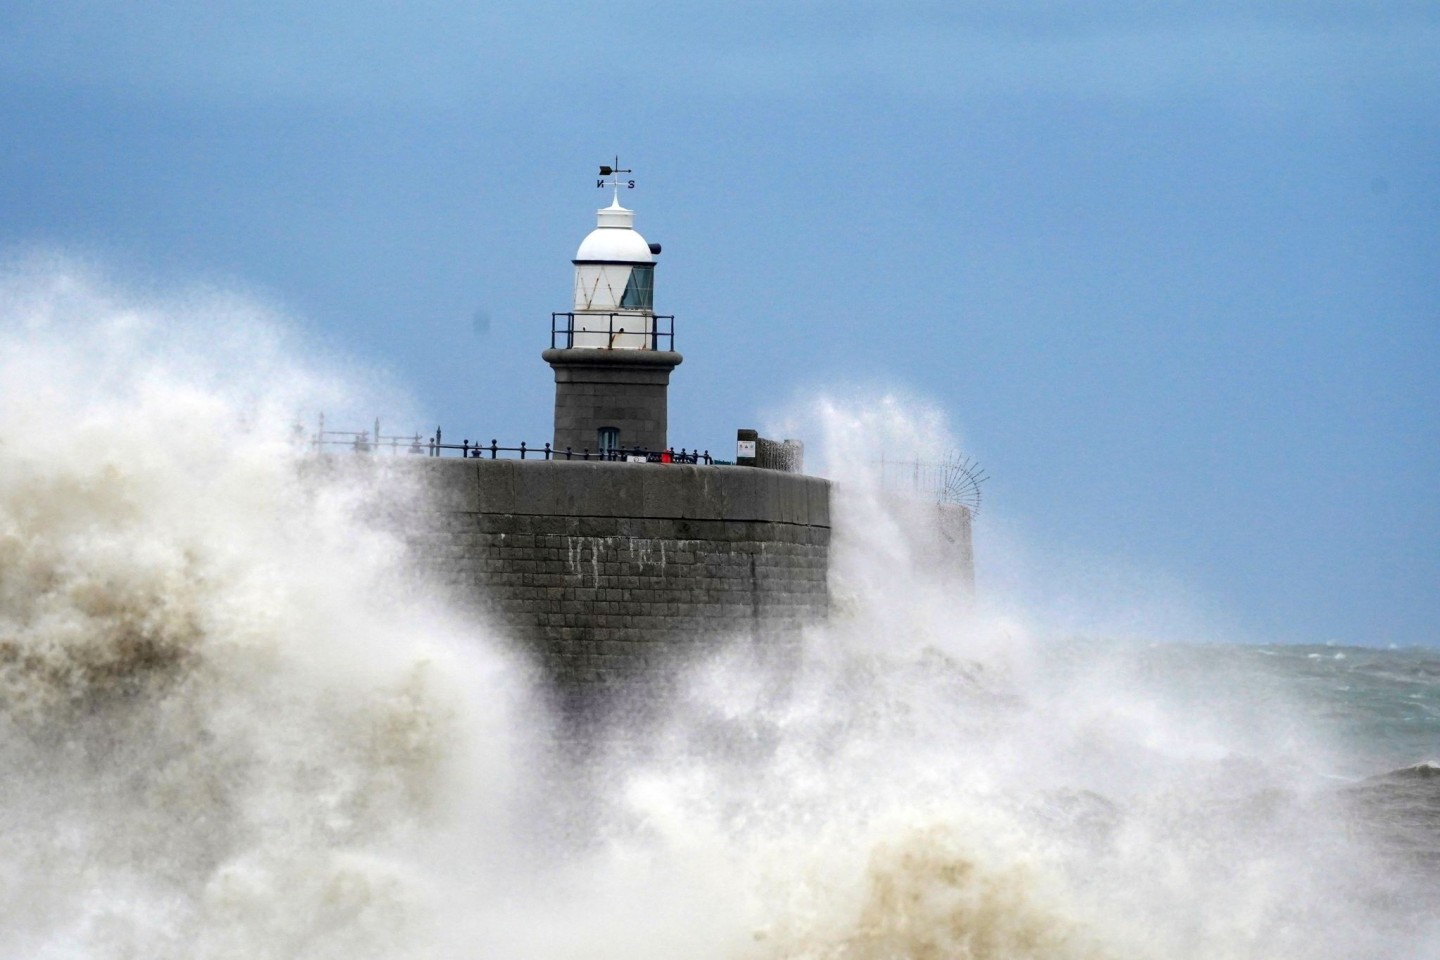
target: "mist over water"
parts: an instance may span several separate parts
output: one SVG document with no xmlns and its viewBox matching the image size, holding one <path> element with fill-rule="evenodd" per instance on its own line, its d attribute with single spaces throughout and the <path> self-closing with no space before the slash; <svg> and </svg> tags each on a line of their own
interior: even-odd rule
<svg viewBox="0 0 1440 960">
<path fill-rule="evenodd" d="M 939 450 L 951 443 L 938 416 L 909 404 L 814 404 L 810 456 L 835 478 L 834 615 L 784 670 L 760 669 L 744 647 L 723 647 L 688 675 L 665 717 L 604 733 L 577 758 L 558 738 L 525 664 L 488 625 L 453 609 L 409 565 L 403 539 L 374 509 L 423 496 L 402 472 L 316 471 L 292 436 L 297 413 L 376 409 L 349 378 L 303 362 L 280 320 L 238 298 L 209 292 L 160 297 L 128 295 L 65 264 L 29 265 L 0 278 L 0 820 L 0 955 L 17 957 L 702 958 L 885 960 L 892 958 L 1419 958 L 1440 956 L 1435 872 L 1368 827 L 1338 789 L 1353 779 L 1422 760 L 1425 737 L 1385 741 L 1340 723 L 1290 668 L 1258 669 L 1252 652 L 1055 639 L 1032 628 L 1026 610 L 973 602 L 921 561 L 913 521 L 897 515 L 847 442 L 859 435 Z M 1436 704 L 1429 659 L 1415 667 L 1419 730 Z"/>
</svg>

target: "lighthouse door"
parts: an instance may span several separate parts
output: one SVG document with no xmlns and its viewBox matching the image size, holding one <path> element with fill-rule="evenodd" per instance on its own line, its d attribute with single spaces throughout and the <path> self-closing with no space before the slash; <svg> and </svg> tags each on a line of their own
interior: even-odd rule
<svg viewBox="0 0 1440 960">
<path fill-rule="evenodd" d="M 620 446 L 620 432 L 618 428 L 607 426 L 598 429 L 597 447 L 603 458 L 609 459 L 618 453 Z"/>
</svg>

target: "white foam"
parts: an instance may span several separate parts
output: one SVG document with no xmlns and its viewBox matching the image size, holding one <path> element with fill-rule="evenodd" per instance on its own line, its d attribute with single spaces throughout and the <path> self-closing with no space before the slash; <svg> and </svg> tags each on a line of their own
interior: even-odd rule
<svg viewBox="0 0 1440 960">
<path fill-rule="evenodd" d="M 407 566 L 402 543 L 365 513 L 376 497 L 419 496 L 394 485 L 378 491 L 342 471 L 300 482 L 288 421 L 305 404 L 346 391 L 293 358 L 265 312 L 226 297 L 154 304 L 75 275 L 40 274 L 0 283 L 0 619 L 5 827 L 0 844 L 0 954 L 25 957 L 692 958 L 859 960 L 895 956 L 1208 958 L 1422 956 L 1436 941 L 1402 912 L 1416 893 L 1327 812 L 1317 773 L 1336 751 L 1294 720 L 1277 688 L 1170 646 L 1061 642 L 1037 629 L 1027 610 L 973 608 L 914 561 L 913 529 L 889 512 L 848 441 L 864 421 L 868 443 L 953 445 L 936 414 L 821 406 L 836 477 L 835 619 L 812 633 L 784 681 L 735 649 L 696 668 L 671 714 L 621 738 L 592 765 L 554 779 L 530 769 L 547 718 L 516 699 L 524 684 L 483 627 L 455 615 Z M 571 544 L 574 569 L 594 565 L 594 544 Z"/>
</svg>

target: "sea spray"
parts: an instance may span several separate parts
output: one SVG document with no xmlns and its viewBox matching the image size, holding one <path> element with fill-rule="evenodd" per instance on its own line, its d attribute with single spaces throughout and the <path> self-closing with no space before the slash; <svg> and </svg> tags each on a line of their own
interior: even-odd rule
<svg viewBox="0 0 1440 960">
<path fill-rule="evenodd" d="M 270 317 L 225 297 L 153 303 L 119 293 L 67 267 L 8 277 L 0 371 L 0 745 L 6 768 L 0 862 L 0 955 L 21 957 L 427 956 L 437 916 L 435 832 L 473 817 L 500 822 L 509 785 L 508 711 L 516 690 L 503 657 L 478 645 L 408 571 L 402 542 L 365 517 L 378 492 L 349 477 L 305 480 L 289 417 L 304 405 L 343 399 L 338 383 L 297 365 Z M 485 862 L 485 837 L 456 827 L 445 842 Z M 384 497 L 418 496 L 394 476 Z"/>
<path fill-rule="evenodd" d="M 802 661 L 783 686 L 766 681 L 742 648 L 725 651 L 697 671 L 668 725 L 649 725 L 642 748 L 617 751 L 610 832 L 618 844 L 657 850 L 657 886 L 707 889 L 717 871 L 733 876 L 730 886 L 709 898 L 710 911 L 753 925 L 753 944 L 725 955 L 783 958 L 956 957 L 1426 957 L 1436 952 L 1434 878 L 1385 859 L 1346 821 L 1328 774 L 1337 749 L 1325 729 L 1296 727 L 1294 693 L 1270 678 L 1183 662 L 1157 674 L 1146 645 L 1087 644 L 1027 634 L 1023 616 L 996 617 L 914 560 L 916 530 L 885 501 L 852 438 L 885 447 L 945 448 L 891 402 L 865 407 L 820 404 L 818 416 L 835 481 L 835 617 L 809 633 Z M 598 956 L 645 950 L 643 933 Z M 664 855 L 695 849 L 679 862 L 704 861 L 694 876 Z"/>
<path fill-rule="evenodd" d="M 1331 773 L 1363 762 L 1306 717 L 1293 689 L 1233 661 L 1157 657 L 1149 647 L 1053 639 L 1023 610 L 972 600 L 919 557 L 915 512 L 894 511 L 852 439 L 937 450 L 953 445 L 938 415 L 898 402 L 816 404 L 814 439 L 835 481 L 834 617 L 809 631 L 797 658 L 778 676 L 743 643 L 721 644 L 686 677 L 670 711 L 637 728 L 598 732 L 581 758 L 566 755 L 493 629 L 456 609 L 411 565 L 392 505 L 425 503 L 404 473 L 317 462 L 292 445 L 295 412 L 355 402 L 344 380 L 304 363 L 270 314 L 231 296 L 130 296 L 64 265 L 13 273 L 0 284 L 0 742 L 7 773 L 0 788 L 0 955 L 19 957 L 686 958 L 869 960 L 896 958 L 1423 958 L 1437 955 L 1432 879 L 1403 869 L 1336 803 Z"/>
</svg>

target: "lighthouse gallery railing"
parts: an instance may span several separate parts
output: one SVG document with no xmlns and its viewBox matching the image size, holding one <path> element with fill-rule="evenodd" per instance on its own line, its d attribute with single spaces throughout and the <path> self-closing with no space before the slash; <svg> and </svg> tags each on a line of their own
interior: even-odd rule
<svg viewBox="0 0 1440 960">
<path fill-rule="evenodd" d="M 613 343 L 617 336 L 647 336 L 650 340 L 648 349 L 674 351 L 674 315 L 642 315 L 631 313 L 589 313 L 580 315 L 588 320 L 608 317 L 607 328 L 602 330 L 591 327 L 576 328 L 576 313 L 557 312 L 552 314 L 551 348 L 569 349 L 573 347 L 576 333 L 607 334 L 607 341 Z M 626 330 L 623 323 L 638 321 L 652 321 L 651 330 Z"/>
</svg>

